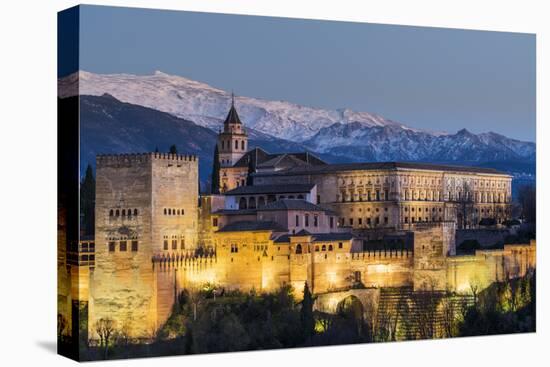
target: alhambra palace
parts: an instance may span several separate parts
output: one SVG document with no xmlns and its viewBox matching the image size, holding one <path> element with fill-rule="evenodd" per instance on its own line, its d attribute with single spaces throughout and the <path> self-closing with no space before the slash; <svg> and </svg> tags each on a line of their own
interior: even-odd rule
<svg viewBox="0 0 550 367">
<path fill-rule="evenodd" d="M 88 339 L 97 337 L 92 326 L 97 319 L 108 318 L 129 326 L 133 337 L 144 338 L 166 321 L 180 290 L 214 286 L 223 289 L 270 291 L 289 284 L 299 300 L 306 281 L 316 298 L 316 307 L 331 311 L 346 295 L 355 294 L 359 297 L 379 297 L 380 289 L 402 287 L 413 290 L 436 289 L 460 293 L 468 291 L 473 283 L 482 288 L 496 281 L 522 276 L 535 267 L 536 242 L 505 245 L 502 249 L 478 250 L 472 255 L 456 255 L 457 233 L 484 232 L 479 223 L 490 220 L 494 229 L 511 219 L 512 176 L 487 168 L 397 162 L 330 164 L 309 152 L 272 154 L 259 148 L 249 149 L 247 133 L 233 102 L 218 138 L 212 177 L 214 182 L 212 194 L 199 195 L 198 157 L 160 153 L 97 155 L 96 167 L 95 235 L 83 238 L 73 247 L 63 245 L 64 238 L 60 230 L 60 249 L 58 257 L 59 277 L 59 308 L 69 322 L 75 322 L 79 306 L 87 304 Z"/>
</svg>

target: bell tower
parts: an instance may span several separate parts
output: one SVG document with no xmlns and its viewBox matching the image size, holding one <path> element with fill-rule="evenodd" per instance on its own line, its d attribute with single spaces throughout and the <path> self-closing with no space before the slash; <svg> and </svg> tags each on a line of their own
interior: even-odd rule
<svg viewBox="0 0 550 367">
<path fill-rule="evenodd" d="M 223 126 L 223 132 L 219 133 L 217 142 L 219 154 L 219 162 L 221 167 L 231 167 L 247 152 L 248 146 L 248 137 L 246 132 L 235 108 L 234 94 L 232 92 L 231 101 L 231 106 Z"/>
</svg>

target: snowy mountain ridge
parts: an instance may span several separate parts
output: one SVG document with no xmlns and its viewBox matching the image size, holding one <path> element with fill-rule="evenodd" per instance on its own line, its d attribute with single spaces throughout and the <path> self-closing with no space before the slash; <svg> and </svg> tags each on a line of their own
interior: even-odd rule
<svg viewBox="0 0 550 367">
<path fill-rule="evenodd" d="M 62 98 L 78 94 L 100 96 L 107 93 L 124 102 L 140 105 L 171 114 L 217 131 L 226 115 L 230 104 L 231 93 L 194 80 L 157 71 L 152 75 L 112 74 L 97 74 L 83 71 L 59 79 L 59 96 Z M 415 131 L 419 131 L 372 113 L 355 111 L 347 109 L 328 110 L 303 106 L 284 101 L 273 101 L 241 96 L 236 96 L 235 101 L 241 118 L 247 127 L 280 138 L 298 142 L 306 140 L 316 134 L 320 129 L 336 123 L 358 123 L 365 127 L 386 126 L 394 126 Z"/>
</svg>

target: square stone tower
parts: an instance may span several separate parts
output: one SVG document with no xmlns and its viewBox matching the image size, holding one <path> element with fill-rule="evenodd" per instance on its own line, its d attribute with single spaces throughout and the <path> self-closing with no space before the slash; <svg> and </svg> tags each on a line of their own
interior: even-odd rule
<svg viewBox="0 0 550 367">
<path fill-rule="evenodd" d="M 170 257 L 192 252 L 197 244 L 198 196 L 198 159 L 194 156 L 153 153 L 141 154 L 109 155 L 98 156 L 96 162 L 96 197 L 95 216 L 96 265 L 90 277 L 89 326 L 90 339 L 95 337 L 94 324 L 98 319 L 107 318 L 114 320 L 118 329 L 126 328 L 134 336 L 148 337 L 164 322 L 171 305 L 165 305 L 163 293 L 168 287 L 164 284 L 165 278 L 156 273 L 152 264 L 153 256 Z"/>
</svg>

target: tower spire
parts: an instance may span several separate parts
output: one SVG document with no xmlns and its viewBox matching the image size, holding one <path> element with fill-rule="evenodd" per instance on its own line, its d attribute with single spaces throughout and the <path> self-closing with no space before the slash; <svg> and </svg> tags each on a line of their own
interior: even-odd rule
<svg viewBox="0 0 550 367">
<path fill-rule="evenodd" d="M 232 89 L 231 96 L 231 107 L 234 108 L 234 93 Z"/>
</svg>

